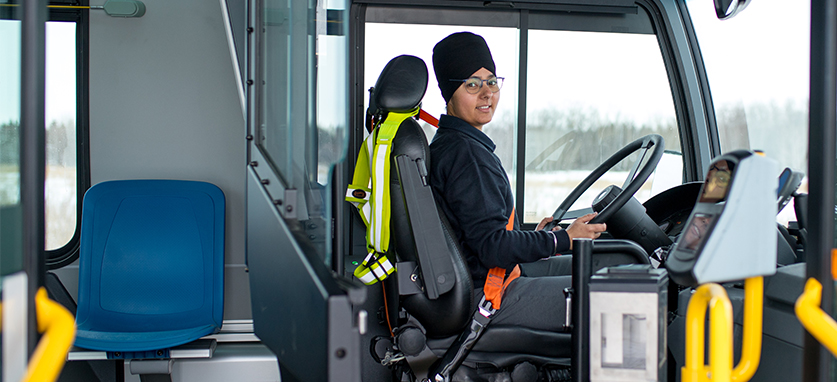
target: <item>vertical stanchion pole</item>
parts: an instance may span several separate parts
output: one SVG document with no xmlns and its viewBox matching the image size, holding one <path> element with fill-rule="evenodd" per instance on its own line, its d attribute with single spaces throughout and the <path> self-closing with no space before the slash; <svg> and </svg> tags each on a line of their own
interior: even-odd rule
<svg viewBox="0 0 837 382">
<path fill-rule="evenodd" d="M 571 364 L 572 368 L 572 377 L 574 382 L 586 382 L 590 379 L 588 346 L 589 340 L 589 283 L 592 271 L 592 261 L 593 241 L 589 239 L 573 239 L 572 286 L 573 290 L 572 301 L 572 347 L 573 351 Z"/>
<path fill-rule="evenodd" d="M 831 251 L 834 246 L 834 210 L 827 206 L 835 206 L 835 128 L 837 128 L 837 75 L 837 0 L 812 0 L 811 4 L 810 77 L 809 154 L 808 170 L 809 188 L 808 218 L 807 277 L 819 280 L 823 286 L 830 286 L 823 289 L 821 310 L 832 316 L 834 303 L 833 282 L 831 274 Z M 830 381 L 832 355 L 812 336 L 806 332 L 804 337 L 803 378 L 804 382 Z"/>
<path fill-rule="evenodd" d="M 39 287 L 43 285 L 45 269 L 44 250 L 45 246 L 44 231 L 45 210 L 44 203 L 45 167 L 45 52 L 46 2 L 41 0 L 28 0 L 21 3 L 22 12 L 21 101 L 22 107 L 20 129 L 21 138 L 20 177 L 22 216 L 22 243 L 24 266 L 29 282 L 28 288 L 29 314 L 28 353 L 32 353 L 37 343 L 37 328 L 34 308 L 35 295 Z"/>
</svg>

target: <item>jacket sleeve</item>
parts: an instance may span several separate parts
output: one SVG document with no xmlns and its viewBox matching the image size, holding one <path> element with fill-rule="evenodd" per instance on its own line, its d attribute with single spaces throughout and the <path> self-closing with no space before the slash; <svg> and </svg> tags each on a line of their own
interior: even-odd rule
<svg viewBox="0 0 837 382">
<path fill-rule="evenodd" d="M 463 233 L 463 241 L 479 258 L 481 263 L 488 268 L 500 267 L 508 269 L 519 263 L 531 262 L 554 255 L 556 246 L 552 234 L 545 231 L 536 231 L 506 230 L 509 216 L 513 211 L 507 200 L 511 200 L 511 191 L 507 184 L 506 174 L 500 169 L 491 168 L 476 157 L 469 160 L 457 160 L 456 169 L 447 180 L 444 198 L 455 214 Z M 565 231 L 557 231 L 555 237 L 558 241 L 557 253 L 569 249 L 569 240 Z"/>
</svg>

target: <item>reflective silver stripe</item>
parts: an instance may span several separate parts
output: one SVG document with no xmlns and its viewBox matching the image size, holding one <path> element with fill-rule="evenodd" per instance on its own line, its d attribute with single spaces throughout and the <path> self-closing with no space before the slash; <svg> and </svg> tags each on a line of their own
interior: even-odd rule
<svg viewBox="0 0 837 382">
<path fill-rule="evenodd" d="M 369 269 L 373 272 L 381 279 L 385 278 L 390 272 L 393 268 L 389 260 L 385 258 L 380 263 L 380 267 L 373 267 Z"/>
<path fill-rule="evenodd" d="M 368 285 L 378 281 L 377 280 L 371 272 L 369 272 L 359 277 L 360 281 Z"/>
<path fill-rule="evenodd" d="M 370 223 L 371 225 L 369 218 L 371 214 L 371 207 L 368 203 L 364 203 L 362 207 L 359 210 L 365 223 L 367 223 L 367 227 Z"/>
<path fill-rule="evenodd" d="M 385 172 L 386 161 L 389 159 L 387 153 L 388 145 L 384 144 L 379 144 L 376 148 L 374 157 L 375 167 L 375 181 L 373 186 L 374 202 L 373 206 L 374 210 L 373 226 L 374 232 L 374 239 L 373 244 L 378 251 L 383 251 L 382 245 L 383 227 L 382 228 L 384 208 L 389 206 L 384 206 L 384 202 Z"/>
<path fill-rule="evenodd" d="M 363 283 L 368 285 L 374 283 L 387 277 L 394 269 L 392 263 L 385 257 L 380 260 L 380 263 L 374 262 L 370 267 L 366 269 L 367 272 L 358 277 Z"/>
<path fill-rule="evenodd" d="M 366 264 L 370 262 L 375 254 L 374 252 L 369 252 L 365 258 L 364 257 L 363 264 Z"/>
</svg>

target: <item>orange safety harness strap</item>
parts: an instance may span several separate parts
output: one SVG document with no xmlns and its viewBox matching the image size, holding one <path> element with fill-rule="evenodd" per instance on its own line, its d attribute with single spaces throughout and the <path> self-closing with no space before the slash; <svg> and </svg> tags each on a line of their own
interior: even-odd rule
<svg viewBox="0 0 837 382">
<path fill-rule="evenodd" d="M 438 128 L 439 120 L 422 109 L 420 109 L 419 114 L 419 119 L 420 119 L 437 128 Z"/>
<path fill-rule="evenodd" d="M 519 264 L 518 266 L 517 264 L 507 278 L 503 281 L 505 274 L 505 269 L 498 267 L 492 268 L 489 272 L 484 287 L 484 291 L 486 299 L 491 302 L 493 308 L 496 310 L 500 309 L 502 297 L 511 281 L 519 277 L 521 272 Z"/>
<path fill-rule="evenodd" d="M 500 267 L 496 267 L 489 270 L 484 287 L 484 293 L 485 297 L 492 305 L 493 309 L 498 310 L 500 309 L 502 297 L 511 281 L 519 277 L 521 272 L 519 265 L 516 265 L 506 279 L 506 270 Z M 513 230 L 514 226 L 514 221 L 515 211 L 513 210 L 506 226 L 506 230 Z"/>
</svg>

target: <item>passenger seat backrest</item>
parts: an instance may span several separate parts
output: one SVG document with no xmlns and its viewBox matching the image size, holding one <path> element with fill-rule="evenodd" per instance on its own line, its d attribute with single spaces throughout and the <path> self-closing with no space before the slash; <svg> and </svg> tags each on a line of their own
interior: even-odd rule
<svg viewBox="0 0 837 382">
<path fill-rule="evenodd" d="M 223 316 L 224 266 L 225 196 L 217 186 L 203 182 L 171 180 L 125 180 L 104 182 L 94 186 L 85 194 L 82 215 L 76 345 L 83 348 L 116 352 L 157 350 L 190 342 L 220 329 Z"/>
<path fill-rule="evenodd" d="M 427 208 L 436 208 L 439 214 L 443 235 L 447 250 L 453 265 L 455 282 L 452 289 L 442 294 L 436 299 L 429 299 L 425 293 L 403 296 L 401 300 L 402 306 L 424 326 L 429 337 L 444 337 L 460 333 L 470 319 L 475 307 L 473 297 L 473 285 L 467 265 L 442 211 L 435 204 Z M 429 171 L 431 159 L 425 134 L 415 119 L 409 117 L 401 123 L 394 139 L 391 158 L 390 194 L 391 200 L 391 239 L 390 249 L 394 248 L 399 260 L 403 262 L 409 261 L 419 263 L 414 235 L 422 234 L 416 227 L 412 227 L 404 192 L 402 188 L 396 158 L 405 155 L 414 161 L 420 160 L 424 163 L 425 169 Z M 425 93 L 428 80 L 427 68 L 423 61 L 417 57 L 404 55 L 392 59 L 383 70 L 376 84 L 371 103 L 378 112 L 408 112 L 416 109 Z"/>
</svg>

